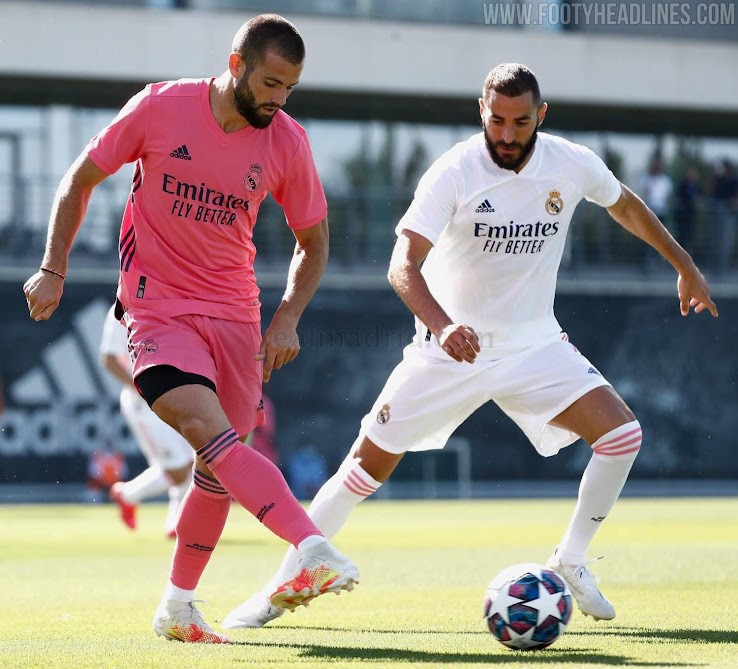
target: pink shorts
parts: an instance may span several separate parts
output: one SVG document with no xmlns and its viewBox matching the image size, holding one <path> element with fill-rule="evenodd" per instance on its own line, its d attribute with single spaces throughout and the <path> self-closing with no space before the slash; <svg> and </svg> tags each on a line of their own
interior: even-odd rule
<svg viewBox="0 0 738 669">
<path fill-rule="evenodd" d="M 136 309 L 125 314 L 123 319 L 128 329 L 128 345 L 133 365 L 133 379 L 146 369 L 159 365 L 169 365 L 186 372 L 201 375 L 211 380 L 215 385 L 220 403 L 231 425 L 239 436 L 244 436 L 265 423 L 262 398 L 262 362 L 253 360 L 261 345 L 260 322 L 247 323 L 231 321 L 198 315 L 166 316 L 144 310 Z"/>
</svg>

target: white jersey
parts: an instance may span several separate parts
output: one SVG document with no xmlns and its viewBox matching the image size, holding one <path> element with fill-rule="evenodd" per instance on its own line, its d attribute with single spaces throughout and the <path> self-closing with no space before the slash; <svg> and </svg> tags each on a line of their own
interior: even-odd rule
<svg viewBox="0 0 738 669">
<path fill-rule="evenodd" d="M 108 312 L 104 322 L 100 345 L 100 355 L 115 355 L 126 369 L 131 369 L 131 363 L 128 350 L 126 327 L 114 317 L 114 305 Z M 121 391 L 121 404 L 128 403 L 135 405 L 145 404 L 145 402 L 133 387 L 127 385 L 123 385 Z"/>
<path fill-rule="evenodd" d="M 130 359 L 128 354 L 126 328 L 115 318 L 114 313 L 115 308 L 112 306 L 106 316 L 103 326 L 103 330 L 100 345 L 100 354 L 106 354 L 115 355 L 120 358 L 125 358 L 129 361 L 126 366 L 130 366 Z"/>
<path fill-rule="evenodd" d="M 616 203 L 622 193 L 620 183 L 597 155 L 585 147 L 541 132 L 529 161 L 519 173 L 498 167 L 489 156 L 483 132 L 453 147 L 436 161 L 420 180 L 413 202 L 397 226 L 396 234 L 408 229 L 422 235 L 435 245 L 422 267 L 422 273 L 433 296 L 454 322 L 469 325 L 478 333 L 482 349 L 479 359 L 491 359 L 560 337 L 561 329 L 553 313 L 556 278 L 571 218 L 577 203 L 584 198 L 606 208 Z M 432 356 L 447 357 L 425 326 L 416 318 L 416 344 Z"/>
<path fill-rule="evenodd" d="M 187 441 L 172 428 L 157 417 L 137 391 L 131 385 L 122 385 L 120 400 L 120 409 L 150 466 L 158 466 L 165 471 L 179 469 L 189 465 L 192 460 L 192 451 Z M 124 367 L 132 371 L 128 349 L 126 328 L 114 317 L 114 308 L 111 307 L 104 322 L 100 346 L 100 353 L 114 355 L 119 358 Z"/>
</svg>

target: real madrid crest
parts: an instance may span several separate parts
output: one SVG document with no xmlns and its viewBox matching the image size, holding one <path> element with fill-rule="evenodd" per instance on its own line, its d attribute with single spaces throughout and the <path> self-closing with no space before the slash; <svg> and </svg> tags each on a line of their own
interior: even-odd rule
<svg viewBox="0 0 738 669">
<path fill-rule="evenodd" d="M 377 415 L 377 422 L 381 424 L 387 423 L 390 419 L 390 407 L 388 404 L 384 404 L 382 408 Z"/>
<path fill-rule="evenodd" d="M 564 205 L 563 201 L 560 196 L 560 192 L 555 190 L 550 191 L 549 198 L 545 204 L 545 209 L 547 213 L 553 216 L 560 214 L 563 209 Z"/>
<path fill-rule="evenodd" d="M 262 168 L 259 163 L 250 165 L 249 172 L 243 177 L 243 186 L 246 191 L 251 192 L 256 191 L 262 185 Z"/>
</svg>

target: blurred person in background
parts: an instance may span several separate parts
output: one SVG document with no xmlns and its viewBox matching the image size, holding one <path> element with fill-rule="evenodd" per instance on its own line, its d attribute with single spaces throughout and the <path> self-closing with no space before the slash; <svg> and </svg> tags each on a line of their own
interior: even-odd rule
<svg viewBox="0 0 738 669">
<path fill-rule="evenodd" d="M 631 410 L 595 366 L 568 340 L 553 312 L 557 274 L 573 211 L 583 198 L 603 207 L 619 225 L 657 250 L 676 270 L 680 314 L 708 312 L 718 317 L 707 283 L 691 258 L 643 201 L 613 175 L 601 159 L 586 147 L 538 131 L 547 111 L 536 77 L 526 66 L 509 62 L 493 69 L 486 78 L 478 104 L 483 130 L 439 157 L 420 180 L 413 202 L 395 229 L 397 239 L 388 270 L 390 283 L 416 317 L 416 335 L 361 424 L 359 434 L 344 462 L 313 499 L 308 513 L 329 538 L 340 530 L 357 504 L 378 490 L 408 451 L 442 449 L 450 436 L 476 409 L 493 400 L 526 435 L 538 453 L 548 458 L 582 437 L 591 447 L 592 455 L 581 480 L 578 498 L 568 529 L 546 563 L 567 582 L 582 612 L 596 619 L 613 620 L 616 610 L 601 592 L 585 558 L 591 542 L 618 498 L 642 444 L 641 426 Z M 283 613 L 270 604 L 268 593 L 294 566 L 295 552 L 290 549 L 276 573 L 264 588 L 227 615 L 223 627 L 261 627 Z"/>
<path fill-rule="evenodd" d="M 652 159 L 648 171 L 641 180 L 641 191 L 640 195 L 645 203 L 662 222 L 667 222 L 669 218 L 673 191 L 673 186 L 671 178 L 663 171 L 663 166 L 661 158 L 657 156 Z"/>
<path fill-rule="evenodd" d="M 313 499 L 316 494 L 327 479 L 325 460 L 314 444 L 308 443 L 298 449 L 288 457 L 287 468 L 287 477 L 294 492 L 298 499 L 307 500 Z"/>
<path fill-rule="evenodd" d="M 738 178 L 735 174 L 732 163 L 727 159 L 723 159 L 716 168 L 712 184 L 712 189 L 713 219 L 717 232 L 714 236 L 716 244 L 716 261 L 717 271 L 722 275 L 728 270 L 733 257 L 736 234 L 735 229 L 738 224 Z"/>
<path fill-rule="evenodd" d="M 277 466 L 241 442 L 264 418 L 259 409 L 263 382 L 299 354 L 298 323 L 325 270 L 329 244 L 326 201 L 305 130 L 281 109 L 302 75 L 306 46 L 295 26 L 278 15 L 264 14 L 247 21 L 236 33 L 225 71 L 218 77 L 151 83 L 127 102 L 113 121 L 90 142 L 62 179 L 53 204 L 42 267 L 23 285 L 31 319 L 47 320 L 60 304 L 70 251 L 94 188 L 126 163 L 136 163 L 120 235 L 120 274 L 115 315 L 126 323 L 135 387 L 159 417 L 179 432 L 196 452 L 193 482 L 182 504 L 176 528 L 177 539 L 169 578 L 152 623 L 156 635 L 189 643 L 230 643 L 230 638 L 210 628 L 195 605 L 195 590 L 223 531 L 233 499 L 301 553 L 296 569 L 269 597 L 274 607 L 294 609 L 325 593 L 353 589 L 359 575 L 357 567 L 329 543 L 292 494 Z M 254 272 L 253 230 L 261 203 L 269 192 L 281 206 L 296 241 L 283 298 L 262 338 L 259 290 Z"/>
<path fill-rule="evenodd" d="M 694 235 L 696 223 L 697 212 L 702 192 L 698 172 L 694 167 L 688 167 L 679 183 L 676 192 L 676 206 L 674 215 L 676 238 L 683 247 L 691 252 L 694 252 Z"/>
<path fill-rule="evenodd" d="M 662 159 L 658 156 L 654 156 L 650 163 L 648 171 L 643 177 L 640 184 L 640 195 L 645 203 L 668 228 L 669 225 L 673 191 L 673 184 L 671 179 L 663 170 Z M 654 269 L 656 265 L 656 258 L 649 248 L 642 247 L 641 250 L 645 255 L 644 270 Z"/>
<path fill-rule="evenodd" d="M 279 463 L 279 456 L 276 444 L 276 410 L 274 404 L 265 392 L 262 396 L 262 402 L 264 419 L 264 423 L 253 430 L 246 442 L 256 451 L 268 459 L 277 466 Z"/>
<path fill-rule="evenodd" d="M 88 475 L 87 483 L 89 492 L 102 491 L 109 492 L 113 486 L 127 476 L 128 469 L 125 457 L 119 452 L 108 447 L 104 450 L 96 450 L 89 455 L 87 471 Z M 97 495 L 91 495 L 91 501 L 100 501 Z"/>
<path fill-rule="evenodd" d="M 169 501 L 164 527 L 165 535 L 174 539 L 179 508 L 190 485 L 193 454 L 188 442 L 178 433 L 156 416 L 136 390 L 133 381 L 127 345 L 126 330 L 115 317 L 112 306 L 105 318 L 100 346 L 101 365 L 123 384 L 120 395 L 120 409 L 148 464 L 148 468 L 134 478 L 126 482 L 119 481 L 110 487 L 110 497 L 118 505 L 123 523 L 132 530 L 137 528 L 136 512 L 138 504 L 143 500 L 168 493 Z"/>
</svg>

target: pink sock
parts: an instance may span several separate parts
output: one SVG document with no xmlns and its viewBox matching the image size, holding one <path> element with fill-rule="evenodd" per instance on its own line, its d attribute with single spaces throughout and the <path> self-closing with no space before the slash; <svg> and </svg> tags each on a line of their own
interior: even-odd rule
<svg viewBox="0 0 738 669">
<path fill-rule="evenodd" d="M 249 447 L 239 442 L 235 430 L 229 429 L 198 450 L 197 454 L 217 477 L 220 482 L 230 495 L 274 533 L 295 546 L 308 536 L 322 534 L 292 494 L 280 470 L 266 458 Z"/>
<path fill-rule="evenodd" d="M 217 481 L 194 470 L 193 481 L 182 503 L 179 518 L 176 527 L 176 545 L 170 573 L 170 582 L 179 588 L 187 590 L 194 590 L 222 533 L 228 514 L 232 498 Z"/>
</svg>

